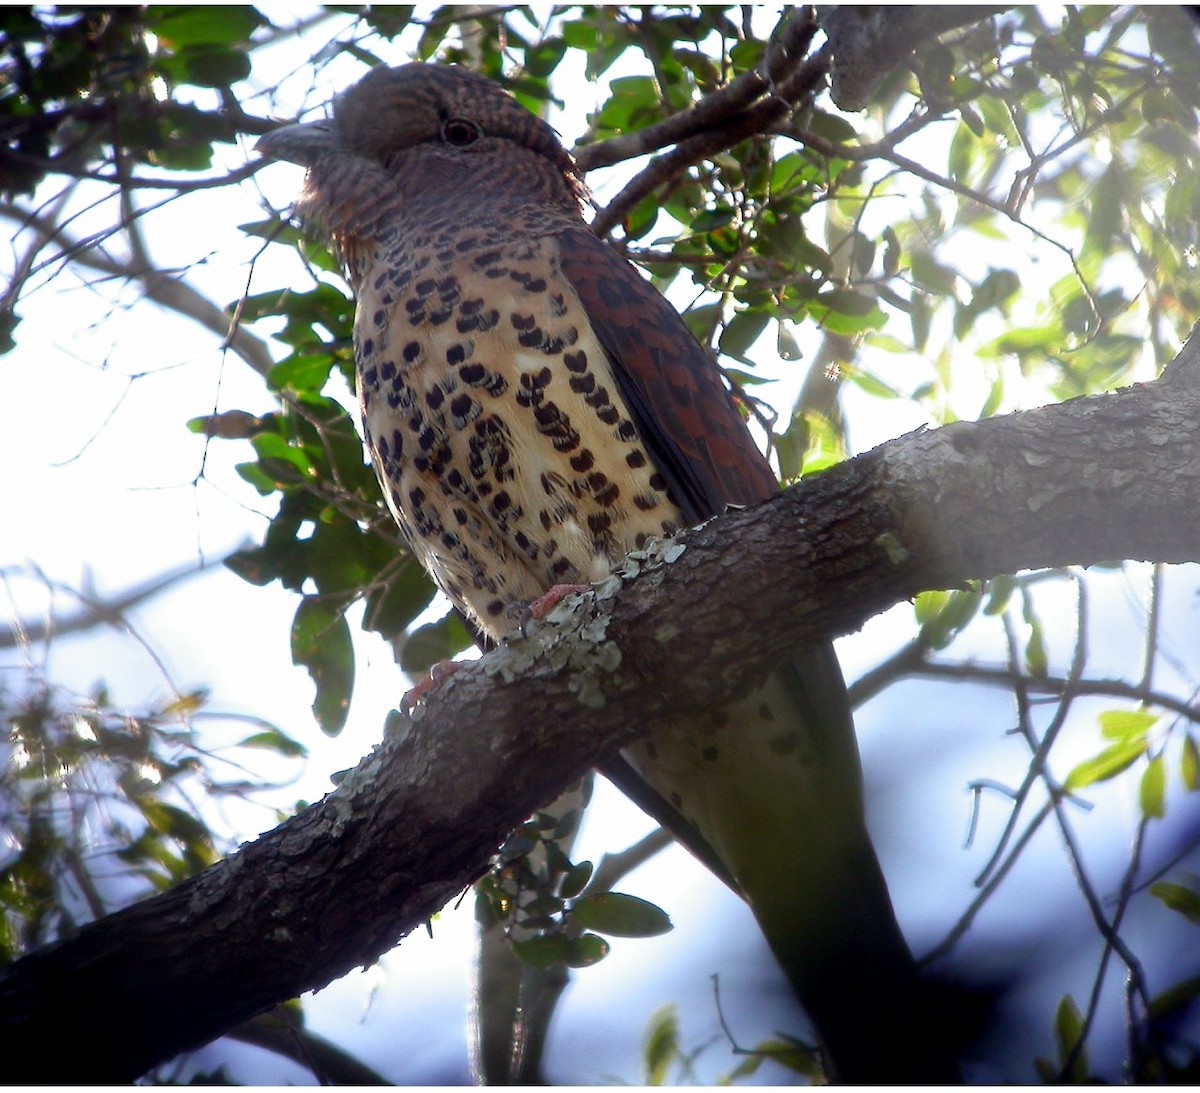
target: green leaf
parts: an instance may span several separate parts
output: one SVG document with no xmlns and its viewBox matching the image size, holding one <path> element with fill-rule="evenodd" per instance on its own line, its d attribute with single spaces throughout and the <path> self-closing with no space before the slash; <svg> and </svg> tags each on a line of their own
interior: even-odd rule
<svg viewBox="0 0 1200 1093">
<path fill-rule="evenodd" d="M 933 621 L 948 601 L 950 593 L 944 590 L 930 590 L 918 594 L 913 603 L 914 612 L 917 622 L 923 626 Z"/>
<path fill-rule="evenodd" d="M 355 10 L 360 18 L 376 30 L 385 38 L 389 40 L 398 36 L 410 23 L 414 10 L 412 5 L 373 5 Z M 378 59 L 371 57 L 376 64 Z"/>
<path fill-rule="evenodd" d="M 985 130 L 985 125 L 981 116 L 969 105 L 964 104 L 959 107 L 960 115 L 967 126 L 976 138 L 980 138 L 984 136 Z"/>
<path fill-rule="evenodd" d="M 989 599 L 983 610 L 985 615 L 996 616 L 1003 612 L 1014 592 L 1016 583 L 1014 578 L 1009 575 L 1001 575 L 988 582 Z"/>
<path fill-rule="evenodd" d="M 315 474 L 310 457 L 300 446 L 290 443 L 287 438 L 275 432 L 262 432 L 255 435 L 252 439 L 253 446 L 263 462 L 276 461 L 291 464 L 306 478 L 314 478 Z"/>
<path fill-rule="evenodd" d="M 1005 389 L 1003 375 L 998 375 L 992 384 L 987 397 L 977 416 L 982 420 L 994 416 L 998 411 L 1002 403 Z"/>
<path fill-rule="evenodd" d="M 806 121 L 805 128 L 814 134 L 834 142 L 843 143 L 849 143 L 857 140 L 858 133 L 852 122 L 846 118 L 814 109 Z"/>
<path fill-rule="evenodd" d="M 729 57 L 734 70 L 740 72 L 757 67 L 766 50 L 766 43 L 753 38 L 746 38 L 737 42 L 730 51 Z"/>
<path fill-rule="evenodd" d="M 689 328 L 702 345 L 709 345 L 712 334 L 721 318 L 721 306 L 717 304 L 707 304 L 691 308 L 683 313 L 683 317 Z"/>
<path fill-rule="evenodd" d="M 390 642 L 402 635 L 416 617 L 428 607 L 436 594 L 436 587 L 415 558 L 408 554 L 396 568 L 389 569 L 386 583 L 372 588 L 367 597 L 363 625 L 368 629 L 379 633 Z"/>
<path fill-rule="evenodd" d="M 245 747 L 269 750 L 286 757 L 307 757 L 307 750 L 304 746 L 281 731 L 273 728 L 252 735 L 243 739 L 238 743 L 238 747 Z"/>
<path fill-rule="evenodd" d="M 674 1004 L 668 1003 L 654 1012 L 649 1019 L 644 1037 L 643 1058 L 644 1085 L 659 1086 L 666 1084 L 670 1066 L 679 1055 L 679 1029 L 677 1012 Z"/>
<path fill-rule="evenodd" d="M 1165 766 L 1163 756 L 1160 754 L 1153 757 L 1149 762 L 1141 780 L 1139 798 L 1142 814 L 1147 818 L 1162 818 L 1165 814 L 1165 795 L 1166 789 Z"/>
<path fill-rule="evenodd" d="M 936 261 L 928 251 L 915 251 L 910 253 L 909 260 L 910 271 L 917 286 L 936 295 L 955 296 L 959 276 L 955 270 Z"/>
<path fill-rule="evenodd" d="M 842 365 L 842 372 L 855 386 L 873 397 L 891 400 L 901 398 L 900 392 L 886 383 L 874 374 L 864 369 L 850 365 Z"/>
<path fill-rule="evenodd" d="M 222 88 L 247 78 L 251 70 L 250 58 L 241 51 L 217 45 L 195 45 L 181 50 L 172 56 L 164 56 L 158 60 L 157 66 L 168 79 L 176 83 L 186 83 L 204 87 Z"/>
<path fill-rule="evenodd" d="M 982 603 L 982 591 L 978 586 L 967 589 L 930 594 L 926 593 L 919 597 L 918 617 L 925 616 L 922 622 L 922 638 L 934 649 L 944 649 L 962 629 L 975 617 Z M 923 597 L 930 597 L 922 603 Z"/>
<path fill-rule="evenodd" d="M 567 42 L 561 38 L 547 38 L 526 50 L 524 61 L 524 70 L 527 75 L 542 79 L 549 77 L 562 59 L 567 49 Z"/>
<path fill-rule="evenodd" d="M 781 360 L 792 362 L 802 359 L 803 354 L 796 338 L 786 320 L 780 319 L 777 323 L 777 342 L 776 351 Z"/>
<path fill-rule="evenodd" d="M 1200 785 L 1200 751 L 1193 735 L 1189 734 L 1184 737 L 1181 755 L 1181 777 L 1186 789 L 1190 792 L 1195 792 Z"/>
<path fill-rule="evenodd" d="M 636 129 L 656 119 L 661 112 L 661 98 L 656 81 L 648 76 L 626 76 L 612 80 L 610 86 L 610 99 L 601 109 L 593 123 L 597 132 L 614 134 Z"/>
<path fill-rule="evenodd" d="M 438 662 L 449 659 L 473 643 L 457 613 L 450 612 L 440 620 L 419 627 L 403 642 L 400 655 L 400 662 L 402 669 L 411 675 L 422 675 Z"/>
<path fill-rule="evenodd" d="M 1135 199 L 1129 192 L 1128 177 L 1118 158 L 1114 159 L 1093 186 L 1087 197 L 1087 229 L 1083 252 L 1106 254 L 1110 251 L 1113 240 L 1121 228 L 1126 206 Z"/>
<path fill-rule="evenodd" d="M 851 263 L 851 277 L 868 278 L 873 266 L 877 248 L 876 242 L 857 230 L 850 235 Z"/>
<path fill-rule="evenodd" d="M 226 558 L 224 565 L 238 576 L 249 583 L 261 586 L 268 584 L 277 577 L 277 572 L 267 562 L 260 548 L 251 548 L 235 552 Z M 242 464 L 239 468 L 248 467 L 252 470 L 256 470 L 256 465 Z"/>
<path fill-rule="evenodd" d="M 882 237 L 885 243 L 883 266 L 885 274 L 890 277 L 895 275 L 899 271 L 902 252 L 902 245 L 893 227 L 889 226 L 884 229 Z"/>
<path fill-rule="evenodd" d="M 1065 779 L 1064 788 L 1070 792 L 1098 782 L 1108 781 L 1128 768 L 1145 753 L 1147 745 L 1144 739 L 1136 738 L 1116 743 L 1107 748 L 1099 754 L 1077 765 Z"/>
<path fill-rule="evenodd" d="M 1048 672 L 1048 663 L 1043 631 L 1040 622 L 1035 622 L 1031 627 L 1030 635 L 1025 647 L 1025 666 L 1030 675 L 1037 679 L 1045 679 Z"/>
<path fill-rule="evenodd" d="M 1057 1009 L 1055 1020 L 1055 1034 L 1059 1063 L 1064 1066 L 1083 1035 L 1083 1019 L 1077 1005 L 1070 995 L 1064 995 Z M 1086 1080 L 1087 1068 L 1085 1052 L 1079 1051 L 1068 1078 L 1076 1083 Z"/>
<path fill-rule="evenodd" d="M 633 896 L 619 893 L 596 893 L 580 899 L 573 904 L 571 911 L 573 918 L 583 927 L 614 936 L 627 937 L 647 937 L 660 935 L 670 931 L 673 927 L 667 914 L 657 905 Z"/>
<path fill-rule="evenodd" d="M 824 329 L 836 334 L 853 335 L 879 329 L 886 324 L 887 316 L 879 307 L 874 297 L 863 293 L 848 289 L 836 289 L 829 292 L 822 292 L 808 309 Z"/>
<path fill-rule="evenodd" d="M 549 968 L 556 964 L 565 962 L 567 950 L 567 939 L 561 933 L 545 935 L 538 935 L 528 939 L 512 941 L 512 949 L 523 961 L 537 968 Z"/>
<path fill-rule="evenodd" d="M 600 936 L 590 933 L 586 933 L 577 937 L 568 939 L 564 951 L 564 961 L 569 967 L 580 968 L 592 966 L 607 956 L 610 950 L 609 944 Z"/>
<path fill-rule="evenodd" d="M 1200 995 L 1200 975 L 1185 980 L 1167 989 L 1153 998 L 1150 1003 L 1149 1011 L 1152 1021 L 1161 1021 L 1192 1006 Z"/>
<path fill-rule="evenodd" d="M 950 95 L 950 80 L 957 66 L 953 52 L 943 44 L 935 42 L 921 52 L 921 63 L 918 74 L 921 91 L 924 96 L 935 101 L 942 100 Z"/>
<path fill-rule="evenodd" d="M 724 208 L 708 209 L 700 211 L 692 220 L 690 226 L 692 231 L 698 234 L 706 233 L 718 230 L 730 224 L 735 216 L 735 209 L 726 207 Z"/>
<path fill-rule="evenodd" d="M 815 1083 L 823 1076 L 815 1050 L 795 1041 L 784 1039 L 774 1039 L 761 1042 L 754 1047 L 755 1057 L 761 1060 L 768 1059 Z"/>
<path fill-rule="evenodd" d="M 658 193 L 652 193 L 649 197 L 636 205 L 623 219 L 622 225 L 627 241 L 635 241 L 642 238 L 652 230 L 656 225 L 660 208 Z"/>
<path fill-rule="evenodd" d="M 742 310 L 735 314 L 726 325 L 722 333 L 719 344 L 720 352 L 745 363 L 752 364 L 747 355 L 749 350 L 762 333 L 771 317 L 767 312 L 758 310 Z"/>
<path fill-rule="evenodd" d="M 563 40 L 571 47 L 586 52 L 592 51 L 597 44 L 599 36 L 597 29 L 592 23 L 581 20 L 563 23 L 562 28 Z"/>
<path fill-rule="evenodd" d="M 296 352 L 273 367 L 268 374 L 268 382 L 277 390 L 290 389 L 294 391 L 319 393 L 326 383 L 336 359 L 332 354 L 321 352 Z"/>
<path fill-rule="evenodd" d="M 1185 916 L 1192 924 L 1200 926 L 1200 894 L 1182 885 L 1170 882 L 1160 881 L 1151 885 L 1148 891 L 1170 909 Z"/>
<path fill-rule="evenodd" d="M 565 901 L 561 897 L 545 896 L 531 900 L 520 909 L 524 920 L 549 919 L 561 913 L 565 906 Z"/>
<path fill-rule="evenodd" d="M 1038 327 L 1030 327 L 1011 329 L 993 341 L 980 348 L 979 355 L 985 357 L 994 357 L 1010 354 L 1020 356 L 1031 355 L 1040 356 L 1054 351 L 1063 343 L 1063 331 L 1060 326 L 1052 324 Z"/>
<path fill-rule="evenodd" d="M 251 6 L 202 5 L 157 8 L 149 11 L 158 16 L 157 21 L 148 20 L 148 24 L 160 41 L 174 49 L 203 45 L 244 46 L 251 33 L 266 23 L 261 14 Z"/>
<path fill-rule="evenodd" d="M 924 352 L 931 331 L 933 310 L 924 294 L 916 294 L 911 302 L 909 315 L 913 339 L 913 349 L 917 352 Z"/>
<path fill-rule="evenodd" d="M 767 1057 L 761 1053 L 764 1045 L 760 1044 L 755 1047 L 734 1069 L 721 1077 L 716 1084 L 722 1086 L 730 1086 L 737 1085 L 740 1080 L 751 1077 L 758 1072 Z"/>
<path fill-rule="evenodd" d="M 578 895 L 585 888 L 593 873 L 593 864 L 589 861 L 584 861 L 573 865 L 563 877 L 560 887 L 561 894 L 564 898 L 571 899 Z"/>
<path fill-rule="evenodd" d="M 1159 716 L 1142 710 L 1111 710 L 1100 713 L 1098 719 L 1103 737 L 1113 740 L 1139 739 L 1145 737 L 1149 729 L 1159 721 Z"/>
<path fill-rule="evenodd" d="M 381 542 L 377 537 L 362 530 L 356 523 L 339 516 L 327 522 L 318 522 L 309 542 L 308 559 L 310 575 L 321 593 L 353 592 L 369 582 L 383 559 L 373 557 L 373 548 Z"/>
<path fill-rule="evenodd" d="M 193 815 L 176 806 L 158 801 L 145 803 L 142 808 L 142 812 L 150 826 L 159 833 L 184 842 L 199 840 L 204 841 L 209 838 L 208 828 Z"/>
<path fill-rule="evenodd" d="M 312 709 L 317 721 L 324 732 L 332 736 L 341 732 L 347 718 L 354 681 L 355 662 L 350 630 L 342 611 L 328 601 L 314 597 L 305 597 L 301 602 L 294 618 L 291 636 L 293 662 L 307 669 L 317 691 Z"/>
</svg>

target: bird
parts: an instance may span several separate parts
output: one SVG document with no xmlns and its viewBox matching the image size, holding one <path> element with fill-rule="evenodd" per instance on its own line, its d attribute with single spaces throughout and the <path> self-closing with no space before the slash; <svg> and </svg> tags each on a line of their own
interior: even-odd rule
<svg viewBox="0 0 1200 1093">
<path fill-rule="evenodd" d="M 484 641 L 498 642 L 510 628 L 514 611 L 559 587 L 601 581 L 632 550 L 778 492 L 778 477 L 756 443 L 718 366 L 673 307 L 633 265 L 587 227 L 584 178 L 553 128 L 493 81 L 462 67 L 420 62 L 373 69 L 337 97 L 327 118 L 276 128 L 257 143 L 260 154 L 307 168 L 296 214 L 332 243 L 356 298 L 354 341 L 358 395 L 366 441 L 384 496 L 408 547 Z M 785 659 L 756 691 L 720 711 L 652 726 L 603 771 L 746 900 L 817 1032 L 828 1077 L 844 1082 L 955 1081 L 956 1070 L 933 1045 L 934 1029 L 913 1034 L 923 988 L 867 830 L 860 760 L 846 688 L 831 643 Z"/>
</svg>

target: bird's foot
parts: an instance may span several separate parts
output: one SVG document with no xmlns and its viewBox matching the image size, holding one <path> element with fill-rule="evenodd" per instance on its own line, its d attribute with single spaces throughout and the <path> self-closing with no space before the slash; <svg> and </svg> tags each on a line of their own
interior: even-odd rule
<svg viewBox="0 0 1200 1093">
<path fill-rule="evenodd" d="M 525 636 L 528 623 L 532 620 L 541 621 L 565 598 L 573 594 L 581 594 L 590 590 L 590 586 L 586 584 L 558 584 L 551 587 L 547 592 L 526 604 L 520 606 L 520 614 L 518 626 L 521 634 Z"/>
<path fill-rule="evenodd" d="M 555 606 L 568 596 L 574 594 L 581 594 L 589 591 L 590 586 L 586 584 L 559 584 L 551 587 L 546 593 L 529 603 L 526 610 L 529 617 L 539 621 L 545 618 Z"/>
<path fill-rule="evenodd" d="M 435 663 L 431 668 L 428 674 L 404 695 L 401 700 L 401 711 L 406 714 L 423 701 L 448 678 L 464 666 L 462 662 L 445 660 Z"/>
</svg>

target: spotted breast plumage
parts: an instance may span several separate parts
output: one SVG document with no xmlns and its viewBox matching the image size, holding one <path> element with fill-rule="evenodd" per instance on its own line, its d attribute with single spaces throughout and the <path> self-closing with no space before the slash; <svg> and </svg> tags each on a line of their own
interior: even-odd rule
<svg viewBox="0 0 1200 1093">
<path fill-rule="evenodd" d="M 325 231 L 341 255 L 356 296 L 355 346 L 365 433 L 384 493 L 411 548 L 446 594 L 488 638 L 497 639 L 513 625 L 512 609 L 557 585 L 601 579 L 630 550 L 738 505 L 754 504 L 778 489 L 775 475 L 757 449 L 716 367 L 676 313 L 633 267 L 589 231 L 581 217 L 582 179 L 552 130 L 493 83 L 462 69 L 417 64 L 373 71 L 337 99 L 331 119 L 279 129 L 259 143 L 264 154 L 306 165 L 309 174 L 298 212 Z M 831 648 L 823 646 L 781 667 L 757 693 L 704 719 L 656 726 L 612 768 L 613 776 L 745 897 L 815 1024 L 836 1074 L 845 1080 L 928 1079 L 929 1069 L 916 1068 L 897 1009 L 915 996 L 917 977 L 865 829 L 858 756 L 842 678 Z"/>
</svg>

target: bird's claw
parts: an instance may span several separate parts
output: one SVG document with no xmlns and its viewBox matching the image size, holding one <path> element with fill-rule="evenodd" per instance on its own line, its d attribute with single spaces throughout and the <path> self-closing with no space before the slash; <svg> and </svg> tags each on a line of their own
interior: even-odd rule
<svg viewBox="0 0 1200 1093">
<path fill-rule="evenodd" d="M 547 592 L 526 604 L 521 611 L 519 626 L 520 634 L 525 638 L 528 624 L 531 620 L 541 621 L 566 597 L 573 594 L 581 594 L 588 591 L 591 586 L 584 584 L 555 584 Z"/>
<path fill-rule="evenodd" d="M 427 675 L 412 688 L 403 695 L 400 705 L 401 712 L 408 714 L 431 693 L 437 689 L 447 678 L 463 667 L 461 662 L 445 660 L 437 662 L 432 666 Z"/>
</svg>

